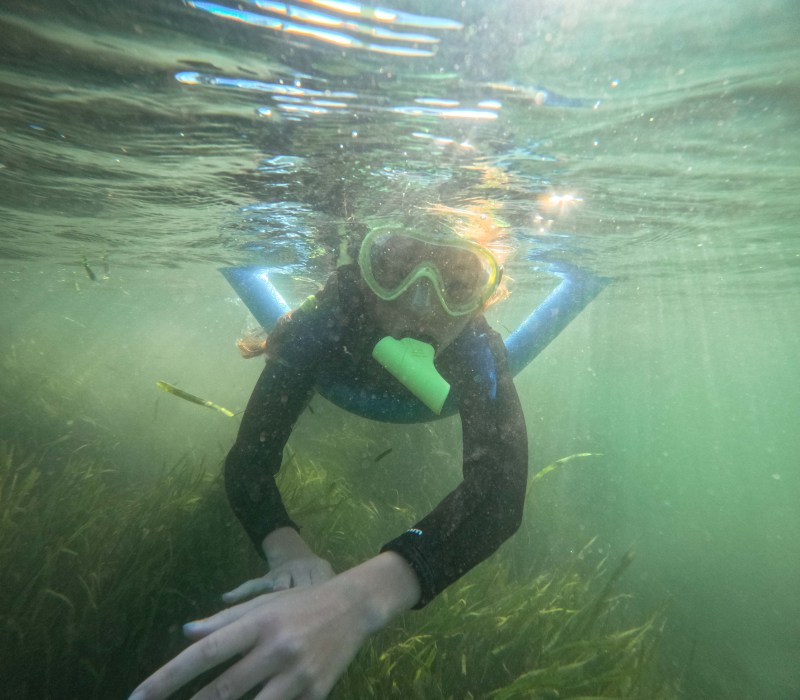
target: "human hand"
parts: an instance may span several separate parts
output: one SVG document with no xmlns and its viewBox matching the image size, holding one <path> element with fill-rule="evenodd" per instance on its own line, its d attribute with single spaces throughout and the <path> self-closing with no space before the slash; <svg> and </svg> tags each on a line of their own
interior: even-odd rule
<svg viewBox="0 0 800 700">
<path fill-rule="evenodd" d="M 195 643 L 151 676 L 135 690 L 129 700 L 162 700 L 200 674 L 238 655 L 240 659 L 194 696 L 193 700 L 237 699 L 254 687 L 262 687 L 255 700 L 319 700 L 326 697 L 367 636 L 385 626 L 390 619 L 419 601 L 420 589 L 416 575 L 406 561 L 394 552 L 385 552 L 319 585 L 292 589 L 261 596 L 227 609 L 207 619 L 185 625 L 184 632 Z"/>
<path fill-rule="evenodd" d="M 185 625 L 184 632 L 195 643 L 155 673 L 136 689 L 129 700 L 162 700 L 202 673 L 238 655 L 243 657 L 194 696 L 193 700 L 234 699 L 263 684 L 256 700 L 322 699 L 326 697 L 339 677 L 345 670 L 370 631 L 367 616 L 356 596 L 334 579 L 319 586 L 286 590 L 258 597 L 225 610 L 207 619 Z"/>
<path fill-rule="evenodd" d="M 329 562 L 315 555 L 310 555 L 287 561 L 271 569 L 268 573 L 261 577 L 247 581 L 231 591 L 224 593 L 222 599 L 227 604 L 236 604 L 260 594 L 275 592 L 292 588 L 300 588 L 323 583 L 334 577 L 334 572 Z"/>
</svg>

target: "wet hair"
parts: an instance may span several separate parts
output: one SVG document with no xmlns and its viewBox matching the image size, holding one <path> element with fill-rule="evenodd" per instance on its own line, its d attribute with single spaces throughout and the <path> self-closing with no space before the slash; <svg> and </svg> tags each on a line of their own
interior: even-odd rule
<svg viewBox="0 0 800 700">
<path fill-rule="evenodd" d="M 441 204 L 431 206 L 429 210 L 444 221 L 451 233 L 476 243 L 490 251 L 502 266 L 513 250 L 509 233 L 509 226 L 496 214 L 501 204 L 490 200 L 474 199 L 462 207 L 452 207 Z M 485 308 L 509 296 L 510 292 L 507 285 L 510 278 L 505 272 L 496 292 L 483 304 Z"/>
</svg>

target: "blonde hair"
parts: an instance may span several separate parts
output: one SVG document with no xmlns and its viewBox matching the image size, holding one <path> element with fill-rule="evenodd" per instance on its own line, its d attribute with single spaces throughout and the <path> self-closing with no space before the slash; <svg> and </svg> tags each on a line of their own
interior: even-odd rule
<svg viewBox="0 0 800 700">
<path fill-rule="evenodd" d="M 490 251 L 502 266 L 512 250 L 509 233 L 509 225 L 496 214 L 502 204 L 488 199 L 474 199 L 460 207 L 453 207 L 438 203 L 427 207 L 428 211 L 441 217 L 446 221 L 450 230 L 458 236 L 474 242 Z M 504 272 L 501 282 L 494 294 L 484 303 L 485 308 L 511 295 L 506 283 L 512 279 Z"/>
</svg>

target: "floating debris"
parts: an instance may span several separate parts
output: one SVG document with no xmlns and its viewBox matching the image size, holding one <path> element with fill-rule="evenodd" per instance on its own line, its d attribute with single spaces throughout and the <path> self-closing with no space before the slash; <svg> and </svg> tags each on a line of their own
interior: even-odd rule
<svg viewBox="0 0 800 700">
<path fill-rule="evenodd" d="M 193 403 L 213 409 L 229 417 L 234 417 L 236 414 L 228 409 L 210 401 L 184 391 L 164 381 L 160 380 L 156 382 L 156 386 L 166 392 Z"/>
<path fill-rule="evenodd" d="M 529 479 L 526 496 L 530 494 L 534 483 L 543 477 L 557 469 L 563 465 L 575 459 L 596 456 L 603 456 L 603 453 L 592 453 L 587 452 L 583 453 L 577 453 L 558 459 L 542 469 Z"/>
</svg>

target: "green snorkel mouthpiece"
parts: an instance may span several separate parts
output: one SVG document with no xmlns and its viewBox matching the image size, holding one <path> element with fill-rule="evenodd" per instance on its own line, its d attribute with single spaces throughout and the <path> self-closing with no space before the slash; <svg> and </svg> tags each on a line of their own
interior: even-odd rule
<svg viewBox="0 0 800 700">
<path fill-rule="evenodd" d="M 411 338 L 396 339 L 388 335 L 378 342 L 372 352 L 373 357 L 388 371 L 432 411 L 439 416 L 451 386 L 438 372 L 433 363 L 434 349 L 430 344 Z"/>
</svg>

